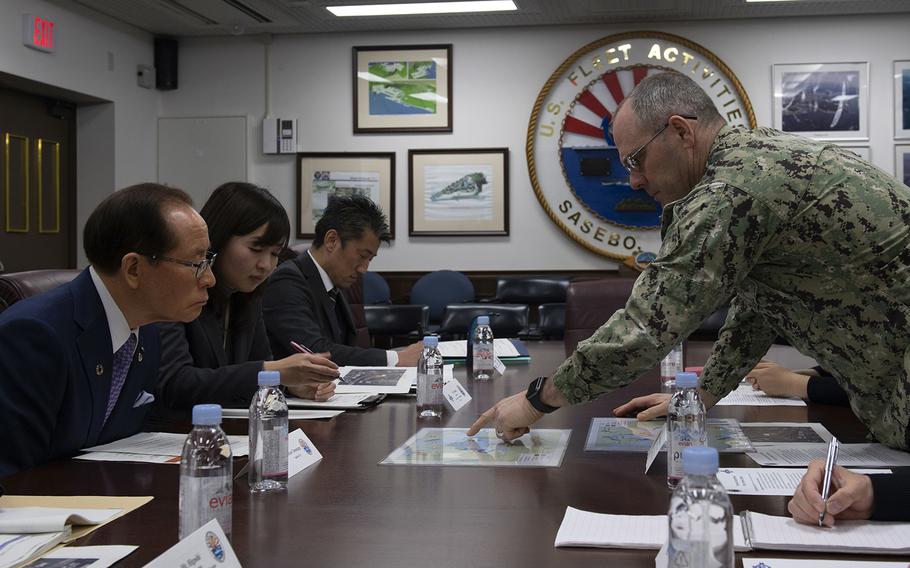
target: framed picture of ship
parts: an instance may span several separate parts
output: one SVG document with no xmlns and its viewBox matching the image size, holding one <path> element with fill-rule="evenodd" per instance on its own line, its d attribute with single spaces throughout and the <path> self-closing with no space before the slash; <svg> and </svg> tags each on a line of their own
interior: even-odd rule
<svg viewBox="0 0 910 568">
<path fill-rule="evenodd" d="M 335 196 L 364 195 L 381 207 L 388 217 L 390 230 L 393 239 L 395 234 L 395 153 L 368 152 L 364 153 L 297 153 L 297 239 L 313 239 L 316 224 L 321 218 L 330 199 Z"/>
<path fill-rule="evenodd" d="M 353 103 L 354 133 L 452 132 L 452 43 L 436 45 L 353 47 Z"/>
<path fill-rule="evenodd" d="M 509 236 L 509 148 L 482 148 L 473 149 L 409 150 L 409 236 Z"/>
</svg>

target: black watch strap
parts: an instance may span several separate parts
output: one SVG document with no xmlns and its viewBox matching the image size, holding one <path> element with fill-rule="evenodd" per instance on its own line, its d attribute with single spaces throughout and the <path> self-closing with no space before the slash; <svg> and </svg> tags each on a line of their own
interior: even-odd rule
<svg viewBox="0 0 910 568">
<path fill-rule="evenodd" d="M 542 393 L 547 377 L 545 376 L 537 377 L 537 378 L 529 384 L 526 397 L 531 405 L 538 411 L 546 414 L 551 413 L 559 408 L 546 404 L 541 398 Z"/>
</svg>

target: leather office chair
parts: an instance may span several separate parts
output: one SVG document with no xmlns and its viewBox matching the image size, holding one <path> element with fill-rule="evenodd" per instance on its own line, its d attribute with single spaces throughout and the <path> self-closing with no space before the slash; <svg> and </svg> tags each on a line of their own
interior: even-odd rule
<svg viewBox="0 0 910 568">
<path fill-rule="evenodd" d="M 75 269 L 44 269 L 12 273 L 0 274 L 0 313 L 11 305 L 21 300 L 55 288 L 74 279 L 82 271 Z"/>
<path fill-rule="evenodd" d="M 540 304 L 537 309 L 539 319 L 536 331 L 539 336 L 545 339 L 563 339 L 565 333 L 566 313 L 566 303 L 562 302 Z"/>
<path fill-rule="evenodd" d="M 363 285 L 363 299 L 365 305 L 382 304 L 391 304 L 391 295 L 390 288 L 384 277 L 377 273 L 373 272 L 367 272 L 362 275 Z"/>
<path fill-rule="evenodd" d="M 441 337 L 454 339 L 466 337 L 468 329 L 474 317 L 481 315 L 490 315 L 490 323 L 494 336 L 503 338 L 516 337 L 527 330 L 528 322 L 528 306 L 523 304 L 497 304 L 475 303 L 473 304 L 455 304 L 447 306 L 443 317 L 437 332 Z"/>
<path fill-rule="evenodd" d="M 475 299 L 475 292 L 473 284 L 469 278 L 460 272 L 448 270 L 439 270 L 427 274 L 418 279 L 412 287 L 410 294 L 410 304 L 423 304 L 429 306 L 430 313 L 429 317 L 432 328 L 434 324 L 439 324 L 448 305 L 470 302 Z"/>
<path fill-rule="evenodd" d="M 568 287 L 566 303 L 564 345 L 567 357 L 573 352 L 578 342 L 588 338 L 617 310 L 624 307 L 634 284 L 635 278 L 624 277 L 574 281 Z"/>
<path fill-rule="evenodd" d="M 373 340 L 373 344 L 378 347 L 378 340 L 383 337 L 386 348 L 392 347 L 396 336 L 408 336 L 408 343 L 422 339 L 422 335 L 428 326 L 429 314 L 429 307 L 425 305 L 405 304 L 383 304 L 371 305 L 364 305 L 366 323 Z"/>
<path fill-rule="evenodd" d="M 533 276 L 525 277 L 504 277 L 497 280 L 496 303 L 525 303 L 534 306 L 545 303 L 565 303 L 570 281 L 568 277 L 560 276 L 545 277 Z"/>
</svg>

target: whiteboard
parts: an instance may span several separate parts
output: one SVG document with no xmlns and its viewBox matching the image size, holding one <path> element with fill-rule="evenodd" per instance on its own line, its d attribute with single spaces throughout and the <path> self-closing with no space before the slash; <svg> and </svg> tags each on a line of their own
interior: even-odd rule
<svg viewBox="0 0 910 568">
<path fill-rule="evenodd" d="M 162 117 L 158 119 L 158 161 L 157 174 L 159 183 L 183 189 L 193 198 L 196 208 L 200 209 L 215 188 L 228 181 L 247 181 L 247 118 L 243 116 L 222 116 L 218 117 L 186 117 L 172 118 Z"/>
</svg>

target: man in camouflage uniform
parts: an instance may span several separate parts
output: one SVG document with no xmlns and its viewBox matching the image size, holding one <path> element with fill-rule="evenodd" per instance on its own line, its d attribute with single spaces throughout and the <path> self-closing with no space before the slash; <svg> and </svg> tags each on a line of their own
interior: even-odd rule
<svg viewBox="0 0 910 568">
<path fill-rule="evenodd" d="M 701 394 L 708 408 L 733 389 L 780 335 L 831 372 L 848 394 L 852 408 L 879 442 L 907 450 L 910 407 L 907 366 L 910 343 L 910 188 L 842 148 L 765 128 L 749 130 L 727 126 L 706 94 L 693 81 L 677 73 L 665 73 L 644 79 L 616 111 L 613 136 L 630 174 L 631 186 L 647 191 L 665 207 L 662 220 L 662 245 L 657 258 L 639 277 L 627 303 L 573 353 L 544 385 L 534 406 L 523 392 L 502 400 L 473 424 L 472 431 L 492 421 L 503 440 L 520 436 L 550 408 L 583 402 L 628 384 L 650 368 L 720 306 L 730 301 L 731 310 L 702 375 Z M 636 399 L 616 409 L 618 415 L 638 414 L 644 420 L 664 414 L 668 395 L 657 394 Z"/>
</svg>

